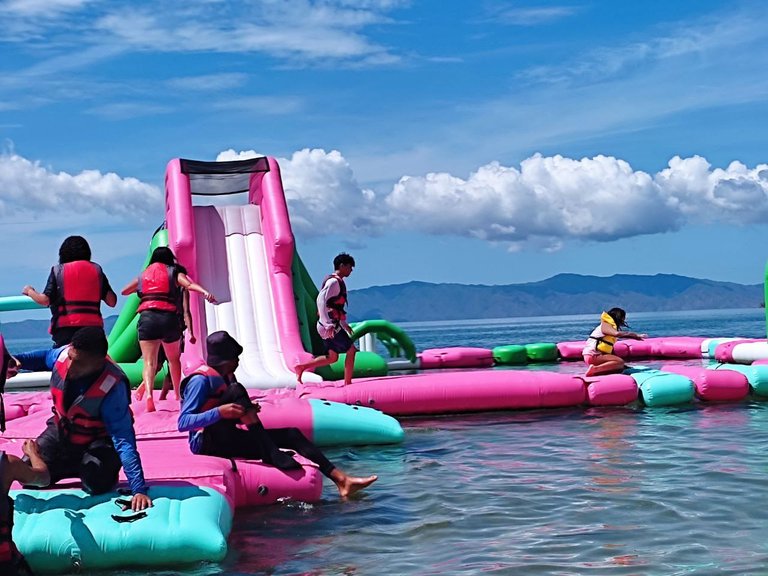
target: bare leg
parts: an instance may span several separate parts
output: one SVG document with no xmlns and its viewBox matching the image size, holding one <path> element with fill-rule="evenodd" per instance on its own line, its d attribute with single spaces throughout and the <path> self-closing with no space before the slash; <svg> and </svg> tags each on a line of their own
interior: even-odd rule
<svg viewBox="0 0 768 576">
<path fill-rule="evenodd" d="M 142 352 L 143 362 L 143 377 L 142 384 L 147 394 L 146 406 L 148 412 L 153 412 L 155 409 L 153 394 L 154 382 L 157 370 L 157 354 L 162 341 L 159 340 L 152 340 L 148 341 L 140 341 L 140 347 Z M 141 400 L 141 395 L 137 395 Z"/>
<path fill-rule="evenodd" d="M 609 354 L 603 354 L 593 359 L 593 364 L 589 366 L 585 376 L 588 377 L 622 372 L 624 370 L 625 366 L 624 360 L 615 355 Z"/>
<path fill-rule="evenodd" d="M 161 392 L 159 398 L 161 400 L 165 400 L 167 397 L 167 395 L 170 390 L 172 386 L 172 382 L 170 377 L 170 373 L 167 373 L 163 381 Z"/>
<path fill-rule="evenodd" d="M 341 470 L 336 467 L 331 473 L 331 479 L 336 485 L 342 498 L 346 498 L 352 495 L 370 485 L 377 480 L 378 476 L 374 475 L 366 477 L 353 477 L 349 476 Z"/>
<path fill-rule="evenodd" d="M 302 379 L 303 372 L 310 370 L 310 371 L 322 366 L 326 366 L 335 362 L 338 358 L 338 353 L 330 349 L 327 354 L 328 355 L 315 357 L 307 363 L 299 364 L 294 367 L 298 382 L 303 384 Z"/>
<path fill-rule="evenodd" d="M 168 362 L 169 370 L 176 400 L 180 401 L 180 386 L 181 376 L 180 353 L 180 341 L 168 343 L 162 343 Z"/>
<path fill-rule="evenodd" d="M 347 352 L 345 359 L 344 372 L 344 382 L 345 386 L 352 384 L 352 378 L 354 371 L 354 363 L 355 355 L 357 351 L 356 347 L 353 344 Z"/>
</svg>

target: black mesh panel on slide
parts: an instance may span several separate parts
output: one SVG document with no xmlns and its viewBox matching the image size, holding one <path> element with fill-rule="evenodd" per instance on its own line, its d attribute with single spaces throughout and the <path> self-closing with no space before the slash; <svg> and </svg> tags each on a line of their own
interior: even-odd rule
<svg viewBox="0 0 768 576">
<path fill-rule="evenodd" d="M 259 172 L 269 172 L 269 166 L 266 156 L 244 160 L 221 162 L 208 162 L 180 159 L 181 172 L 189 176 L 190 184 L 190 190 L 193 195 L 223 195 L 248 192 L 251 174 Z"/>
</svg>

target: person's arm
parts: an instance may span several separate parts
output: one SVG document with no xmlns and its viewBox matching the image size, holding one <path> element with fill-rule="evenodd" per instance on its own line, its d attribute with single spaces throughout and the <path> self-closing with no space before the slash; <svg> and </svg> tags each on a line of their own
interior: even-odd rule
<svg viewBox="0 0 768 576">
<path fill-rule="evenodd" d="M 186 274 L 179 272 L 176 278 L 178 284 L 183 288 L 190 291 L 194 291 L 200 293 L 209 303 L 216 303 L 216 298 L 207 290 L 200 285 L 191 280 Z"/>
<path fill-rule="evenodd" d="M 101 275 L 102 289 L 101 299 L 110 307 L 115 307 L 117 302 L 117 297 L 110 284 L 106 276 L 102 271 Z"/>
<path fill-rule="evenodd" d="M 182 293 L 183 291 L 182 297 L 184 322 L 189 332 L 189 340 L 191 344 L 194 344 L 196 341 L 193 322 L 190 310 L 190 300 L 189 291 L 183 288 Z"/>
<path fill-rule="evenodd" d="M 58 291 L 54 269 L 52 268 L 50 273 L 43 293 L 41 293 L 36 290 L 30 285 L 23 286 L 22 294 L 29 297 L 38 304 L 45 307 L 49 307 L 54 300 L 55 302 L 58 292 Z"/>
<path fill-rule="evenodd" d="M 115 448 L 119 456 L 133 495 L 132 508 L 136 512 L 152 505 L 151 500 L 148 496 L 148 487 L 145 481 L 140 458 L 137 449 L 132 417 L 129 410 L 130 400 L 128 390 L 124 382 L 118 382 L 102 400 L 101 415 L 106 428 L 112 439 Z"/>
<path fill-rule="evenodd" d="M 44 349 L 14 354 L 13 357 L 17 363 L 16 368 L 31 371 L 45 371 L 52 370 L 57 358 L 65 347 Z"/>
<path fill-rule="evenodd" d="M 639 340 L 643 340 L 648 335 L 642 334 L 638 334 L 634 332 L 628 331 L 623 331 L 617 330 L 607 322 L 603 321 L 601 324 L 601 330 L 604 335 L 610 336 L 614 336 L 617 338 L 626 338 Z"/>
<path fill-rule="evenodd" d="M 6 478 L 3 478 L 3 483 L 6 493 L 12 483 L 16 481 L 26 486 L 45 487 L 50 485 L 50 474 L 46 464 L 42 459 L 40 455 L 38 446 L 36 440 L 26 439 L 21 450 L 29 457 L 29 463 L 24 462 L 22 459 L 12 455 L 6 455 L 8 461 L 7 474 Z"/>
<path fill-rule="evenodd" d="M 136 278 L 133 280 L 122 289 L 121 293 L 123 296 L 127 296 L 131 294 L 136 292 L 138 287 L 138 278 Z"/>
<path fill-rule="evenodd" d="M 178 430 L 181 432 L 186 432 L 203 428 L 211 425 L 222 419 L 222 414 L 218 407 L 201 412 L 202 407 L 206 401 L 210 393 L 208 381 L 203 375 L 194 375 L 187 383 L 184 392 L 178 420 Z"/>
<path fill-rule="evenodd" d="M 334 277 L 331 277 L 325 282 L 320 291 L 316 300 L 316 303 L 321 323 L 324 328 L 331 328 L 335 325 L 328 313 L 328 309 L 326 303 L 329 299 L 339 295 L 341 290 L 338 280 Z"/>
</svg>

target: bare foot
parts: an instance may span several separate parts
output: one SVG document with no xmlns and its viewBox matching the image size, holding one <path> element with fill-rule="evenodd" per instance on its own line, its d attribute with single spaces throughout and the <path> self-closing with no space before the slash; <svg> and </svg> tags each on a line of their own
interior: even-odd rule
<svg viewBox="0 0 768 576">
<path fill-rule="evenodd" d="M 585 377 L 589 377 L 594 376 L 595 366 L 596 365 L 590 365 L 587 370 L 585 374 Z"/>
<path fill-rule="evenodd" d="M 182 401 L 179 395 L 179 394 L 174 392 L 174 399 L 178 402 Z"/>
<path fill-rule="evenodd" d="M 135 393 L 136 399 L 139 401 L 141 401 L 144 395 L 145 391 L 144 385 L 140 384 Z"/>
<path fill-rule="evenodd" d="M 337 485 L 341 497 L 346 498 L 354 494 L 370 485 L 377 480 L 378 476 L 374 475 L 365 478 L 359 477 L 345 476 Z"/>
<path fill-rule="evenodd" d="M 146 403 L 146 412 L 152 412 L 156 411 L 156 409 L 154 401 L 151 397 L 148 397 Z"/>
<path fill-rule="evenodd" d="M 297 379 L 298 383 L 303 384 L 302 377 L 306 369 L 304 365 L 300 364 L 299 364 L 294 367 L 294 370 L 297 376 Z"/>
</svg>

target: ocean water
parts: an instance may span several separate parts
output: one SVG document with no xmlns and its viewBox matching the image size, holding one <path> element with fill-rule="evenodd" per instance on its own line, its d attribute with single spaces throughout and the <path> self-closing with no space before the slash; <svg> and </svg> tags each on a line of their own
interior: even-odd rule
<svg viewBox="0 0 768 576">
<path fill-rule="evenodd" d="M 709 405 L 697 404 L 674 409 L 586 408 L 520 411 L 402 419 L 407 437 L 402 445 L 331 449 L 327 453 L 338 466 L 353 474 L 377 473 L 381 479 L 355 499 L 342 503 L 328 480 L 320 503 L 287 503 L 237 512 L 228 555 L 224 562 L 158 570 L 152 574 L 195 576 L 261 574 L 364 575 L 395 574 L 656 575 L 764 574 L 768 569 L 766 486 L 768 470 L 768 402 L 751 400 L 732 404 Z M 463 345 L 491 347 L 504 344 L 582 340 L 595 325 L 594 315 L 402 325 L 420 348 Z M 629 314 L 633 329 L 656 336 L 680 335 L 765 337 L 764 310 Z M 138 576 L 147 570 L 123 570 L 109 574 Z"/>
</svg>

